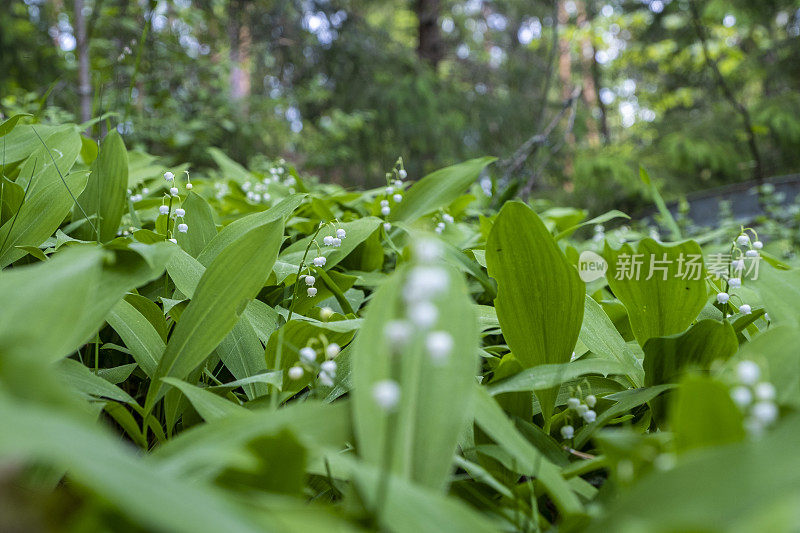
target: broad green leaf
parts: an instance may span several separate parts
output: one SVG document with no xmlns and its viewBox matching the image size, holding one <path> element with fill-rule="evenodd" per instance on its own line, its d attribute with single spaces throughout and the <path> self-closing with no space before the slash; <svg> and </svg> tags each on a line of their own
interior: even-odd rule
<svg viewBox="0 0 800 533">
<path fill-rule="evenodd" d="M 694 375 L 688 375 L 681 383 L 674 395 L 673 404 L 670 411 L 670 427 L 674 435 L 675 446 L 677 453 L 684 453 L 688 451 L 706 447 L 720 446 L 743 440 L 745 436 L 742 413 L 731 398 L 728 386 L 712 378 Z"/>
<path fill-rule="evenodd" d="M 129 404 L 136 404 L 136 402 L 131 396 L 115 385 L 93 372 L 88 368 L 79 362 L 71 359 L 64 359 L 57 363 L 58 370 L 62 377 L 66 380 L 67 384 L 82 394 L 99 398 L 107 398 Z"/>
<path fill-rule="evenodd" d="M 162 381 L 180 390 L 188 399 L 204 420 L 209 421 L 235 416 L 247 416 L 253 414 L 244 408 L 209 391 L 190 384 L 179 379 L 166 377 Z"/>
<path fill-rule="evenodd" d="M 280 372 L 265 372 L 267 373 L 258 374 L 239 380 L 237 380 L 220 385 L 210 386 L 208 389 L 215 392 L 219 391 L 228 392 L 243 386 L 255 383 L 261 383 L 271 385 L 279 389 L 280 389 L 282 376 Z"/>
<path fill-rule="evenodd" d="M 612 292 L 626 307 L 633 332 L 641 347 L 652 337 L 672 335 L 684 331 L 696 318 L 706 303 L 707 293 L 702 251 L 697 243 L 693 241 L 671 244 L 663 244 L 648 238 L 639 242 L 637 249 L 626 243 L 618 250 L 613 249 L 606 243 L 604 256 L 608 263 L 607 279 Z"/>
<path fill-rule="evenodd" d="M 575 436 L 575 445 L 579 448 L 583 446 L 589 439 L 594 431 L 602 427 L 607 423 L 616 417 L 652 400 L 660 395 L 661 393 L 674 388 L 674 384 L 665 384 L 656 386 L 627 390 L 605 396 L 604 399 L 615 402 L 610 408 L 598 413 L 597 418 L 594 422 L 585 425 L 579 430 Z"/>
<path fill-rule="evenodd" d="M 188 298 L 192 297 L 201 278 L 206 271 L 206 267 L 185 251 L 181 249 L 174 253 L 166 267 L 170 277 L 179 291 Z"/>
<path fill-rule="evenodd" d="M 380 515 L 380 530 L 401 533 L 438 533 L 446 531 L 458 532 L 485 533 L 498 531 L 498 527 L 483 515 L 461 501 L 404 479 L 397 475 L 391 475 L 386 479 L 380 468 L 340 453 L 326 455 L 326 461 L 336 475 L 354 480 L 362 488 L 359 492 L 365 496 L 367 505 L 372 509 L 376 506 L 381 484 L 386 482 L 386 495 Z"/>
<path fill-rule="evenodd" d="M 759 362 L 765 368 L 766 378 L 776 387 L 776 402 L 782 405 L 790 405 L 796 408 L 800 407 L 800 359 L 797 355 L 797 348 L 800 344 L 800 331 L 794 325 L 784 324 L 772 327 L 767 331 L 758 335 L 749 342 L 742 346 L 739 352 L 733 360 L 747 359 Z"/>
<path fill-rule="evenodd" d="M 127 294 L 124 299 L 138 310 L 150 323 L 160 336 L 165 344 L 166 343 L 168 331 L 167 323 L 164 314 L 164 310 L 147 297 L 137 294 Z"/>
<path fill-rule="evenodd" d="M 611 210 L 599 216 L 572 226 L 562 231 L 555 236 L 555 240 L 559 240 L 572 234 L 576 230 L 582 227 L 589 225 L 602 224 L 611 220 L 618 218 L 630 219 L 630 216 L 618 210 Z"/>
<path fill-rule="evenodd" d="M 93 306 L 102 271 L 102 254 L 99 249 L 80 248 L 67 250 L 54 254 L 53 260 L 29 266 L 23 266 L 0 272 L 0 292 L 3 296 L 3 303 L 0 307 L 0 352 L 30 358 L 48 357 L 52 362 L 78 348 L 74 340 L 75 322 L 64 318 L 79 316 L 87 308 Z"/>
<path fill-rule="evenodd" d="M 148 464 L 118 438 L 83 420 L 76 419 L 50 407 L 39 407 L 31 403 L 23 404 L 0 398 L 0 415 L 7 430 L 0 432 L 0 457 L 47 464 L 68 472 L 69 479 L 103 498 L 105 502 L 145 529 L 194 533 L 205 530 L 233 532 L 262 532 L 268 529 L 264 524 L 257 525 L 247 518 L 243 508 L 232 503 L 210 484 L 182 481 L 152 464 Z"/>
<path fill-rule="evenodd" d="M 76 205 L 72 208 L 73 220 L 78 220 L 84 213 L 93 219 L 93 223 L 99 234 L 99 240 L 90 224 L 85 224 L 76 230 L 75 236 L 80 239 L 91 240 L 97 239 L 102 242 L 107 242 L 116 236 L 126 205 L 126 191 L 128 183 L 128 167 L 127 152 L 121 136 L 115 131 L 111 131 L 101 143 L 98 156 L 92 164 L 88 181 L 77 201 L 82 210 Z"/>
<path fill-rule="evenodd" d="M 148 247 L 151 261 L 131 250 L 117 250 L 103 261 L 104 255 L 99 248 L 82 246 L 56 253 L 50 261 L 32 266 L 20 267 L 0 274 L 0 293 L 9 298 L 0 309 L 0 343 L 9 353 L 19 351 L 36 353 L 36 357 L 48 362 L 53 362 L 72 353 L 94 335 L 103 324 L 108 313 L 127 291 L 155 278 L 162 272 L 166 258 L 160 255 L 161 246 Z"/>
<path fill-rule="evenodd" d="M 126 364 L 109 368 L 103 368 L 99 369 L 98 375 L 110 383 L 117 385 L 127 380 L 138 365 L 135 363 Z"/>
<path fill-rule="evenodd" d="M 21 118 L 33 116 L 28 113 L 19 113 L 12 116 L 0 124 L 0 137 L 4 136 L 11 132 Z"/>
<path fill-rule="evenodd" d="M 178 232 L 176 234 L 179 245 L 193 257 L 197 257 L 208 244 L 217 234 L 213 211 L 208 203 L 202 197 L 195 193 L 190 191 L 181 205 L 185 212 L 185 216 L 182 220 L 186 223 L 189 229 L 186 233 Z"/>
<path fill-rule="evenodd" d="M 791 501 L 795 510 L 800 482 L 800 460 L 794 447 L 786 444 L 800 440 L 800 418 L 792 416 L 773 431 L 758 439 L 747 439 L 741 442 L 711 449 L 701 450 L 681 458 L 675 466 L 668 470 L 655 471 L 610 503 L 606 512 L 595 520 L 587 530 L 592 533 L 615 531 L 736 531 L 742 533 L 749 531 L 793 531 L 797 526 L 797 514 L 776 513 Z"/>
<path fill-rule="evenodd" d="M 761 261 L 757 280 L 753 281 L 751 285 L 761 297 L 770 316 L 770 320 L 777 325 L 784 324 L 792 325 L 796 327 L 800 326 L 800 309 L 797 304 L 800 300 L 800 270 L 794 269 L 788 271 L 776 269 Z"/>
<path fill-rule="evenodd" d="M 458 437 L 468 422 L 471 412 L 472 386 L 477 365 L 477 350 L 478 332 L 477 321 L 460 274 L 442 265 L 440 273 L 448 278 L 447 287 L 433 300 L 438 310 L 438 320 L 430 329 L 447 333 L 453 341 L 451 352 L 438 362 L 426 351 L 425 331 L 414 331 L 412 340 L 403 348 L 393 345 L 384 332 L 388 320 L 399 319 L 398 312 L 404 308 L 403 295 L 404 285 L 416 269 L 432 268 L 423 265 L 397 270 L 376 293 L 367 307 L 365 319 L 352 349 L 352 372 L 354 420 L 359 452 L 366 461 L 375 466 L 385 465 L 387 449 L 396 451 L 391 456 L 391 470 L 399 477 L 438 491 L 444 490 L 448 483 Z M 396 411 L 388 413 L 377 404 L 372 393 L 376 383 L 388 379 L 396 381 L 400 388 L 400 398 Z M 423 269 L 418 274 L 426 275 Z"/>
<path fill-rule="evenodd" d="M 200 264 L 208 266 L 219 253 L 234 241 L 249 231 L 270 222 L 281 219 L 285 221 L 302 202 L 305 197 L 305 194 L 296 194 L 283 199 L 279 203 L 267 210 L 249 215 L 238 219 L 226 226 L 211 240 L 197 257 Z"/>
<path fill-rule="evenodd" d="M 267 280 L 281 243 L 283 231 L 283 220 L 278 220 L 256 227 L 235 240 L 219 253 L 202 275 L 191 301 L 182 315 L 168 343 L 148 392 L 146 410 L 150 411 L 154 405 L 163 395 L 165 386 L 158 381 L 164 377 L 184 378 L 209 355 L 232 329 L 250 300 L 254 298 Z"/>
<path fill-rule="evenodd" d="M 373 217 L 366 217 L 354 221 L 331 226 L 327 226 L 320 231 L 316 239 L 320 247 L 319 253 L 317 247 L 312 244 L 306 259 L 307 264 L 313 266 L 312 261 L 318 254 L 326 258 L 325 270 L 330 269 L 341 261 L 372 234 L 382 223 L 380 219 Z M 289 278 L 290 283 L 294 281 L 295 276 L 306 249 L 311 241 L 311 235 L 292 244 L 282 251 L 275 265 L 275 271 L 278 284 Z M 335 236 L 337 228 L 345 229 L 347 235 L 338 248 L 323 246 L 323 240 L 325 236 Z"/>
<path fill-rule="evenodd" d="M 540 365 L 526 369 L 508 378 L 491 383 L 487 388 L 491 395 L 513 392 L 543 390 L 560 386 L 561 384 L 589 374 L 600 374 L 604 376 L 613 375 L 625 375 L 629 369 L 628 365 L 613 359 L 592 358 L 590 359 L 583 359 L 568 363 Z"/>
<path fill-rule="evenodd" d="M 571 490 L 561 475 L 558 468 L 517 431 L 514 425 L 494 399 L 482 387 L 475 385 L 473 389 L 473 395 L 475 399 L 475 423 L 500 446 L 513 456 L 520 471 L 539 480 L 560 511 L 566 515 L 582 512 L 582 506 L 576 495 Z"/>
<path fill-rule="evenodd" d="M 0 269 L 27 254 L 17 247 L 22 245 L 38 246 L 54 233 L 67 215 L 74 202 L 63 183 L 59 180 L 50 183 L 43 187 L 38 187 L 34 194 L 29 193 L 16 216 L 8 220 L 0 229 Z M 74 195 L 80 194 L 87 182 L 87 176 L 85 172 L 77 172 L 65 177 L 66 183 Z"/>
<path fill-rule="evenodd" d="M 232 179 L 240 183 L 243 183 L 251 178 L 250 172 L 229 157 L 222 151 L 219 148 L 211 147 L 206 150 L 227 178 Z"/>
<path fill-rule="evenodd" d="M 237 379 L 243 379 L 266 371 L 263 348 L 260 342 L 265 342 L 277 326 L 277 312 L 259 300 L 251 300 L 234 327 L 219 344 L 217 352 L 224 364 Z M 182 250 L 174 255 L 167 268 L 179 291 L 190 298 L 194 295 L 197 285 L 206 270 L 200 262 Z M 253 399 L 266 393 L 268 388 L 262 383 L 250 383 L 244 387 L 249 399 Z"/>
<path fill-rule="evenodd" d="M 64 187 L 63 179 L 67 178 L 80 152 L 81 144 L 80 135 L 73 125 L 60 127 L 47 136 L 37 125 L 32 127 L 41 135 L 42 141 L 34 134 L 33 141 L 35 147 L 23 165 L 16 182 L 24 188 L 28 188 L 28 195 L 33 196 L 43 189 L 57 183 Z M 82 190 L 72 190 L 76 199 Z"/>
<path fill-rule="evenodd" d="M 0 218 L 0 225 L 13 216 L 17 211 L 22 203 L 25 196 L 25 192 L 23 188 L 15 182 L 11 181 L 4 177 L 0 176 L 0 185 L 3 191 Z"/>
<path fill-rule="evenodd" d="M 580 332 L 584 311 L 585 288 L 576 270 L 568 261 L 539 217 L 527 205 L 517 202 L 509 202 L 501 210 L 495 221 L 487 242 L 486 257 L 489 275 L 497 281 L 498 291 L 495 306 L 504 337 L 512 352 L 524 369 L 543 364 L 556 364 L 569 362 Z M 553 388 L 536 391 L 547 422 L 551 414 L 557 390 Z"/>
<path fill-rule="evenodd" d="M 216 350 L 222 362 L 236 379 L 240 380 L 266 372 L 267 367 L 264 355 L 264 348 L 245 311 L 228 334 L 220 343 Z M 266 384 L 257 382 L 243 386 L 249 400 L 265 395 L 268 391 Z"/>
<path fill-rule="evenodd" d="M 266 344 L 272 332 L 277 329 L 279 321 L 279 316 L 276 310 L 265 303 L 258 300 L 253 300 L 246 308 L 244 315 L 255 330 L 262 343 Z"/>
<path fill-rule="evenodd" d="M 130 303 L 122 298 L 112 309 L 106 318 L 107 322 L 120 336 L 136 362 L 147 375 L 152 377 L 156 370 L 166 344 L 152 324 Z"/>
<path fill-rule="evenodd" d="M 242 448 L 254 439 L 274 433 L 282 428 L 290 428 L 308 448 L 315 449 L 326 447 L 340 450 L 351 438 L 350 404 L 346 401 L 329 404 L 308 401 L 294 404 L 278 410 L 254 410 L 251 416 L 221 418 L 192 428 L 167 442 L 148 458 L 148 462 L 157 465 L 159 470 L 169 472 L 177 476 L 189 476 L 210 479 L 231 463 L 240 461 Z"/>
<path fill-rule="evenodd" d="M 665 337 L 653 337 L 646 342 L 643 349 L 645 354 L 643 365 L 645 370 L 645 385 L 649 386 L 678 381 L 683 373 L 691 369 L 708 370 L 714 361 L 726 361 L 739 349 L 736 335 L 730 323 L 707 319 L 698 322 L 684 333 Z"/>
<path fill-rule="evenodd" d="M 601 306 L 587 294 L 584 303 L 584 315 L 579 338 L 587 348 L 596 354 L 605 358 L 617 361 L 626 366 L 625 374 L 630 377 L 634 386 L 638 387 L 643 384 L 644 372 L 642 365 L 633 353 Z"/>
<path fill-rule="evenodd" d="M 475 181 L 486 166 L 497 159 L 492 157 L 483 157 L 474 159 L 438 170 L 426 176 L 412 186 L 406 193 L 401 203 L 392 209 L 388 219 L 392 222 L 411 222 L 423 216 L 446 206 L 455 200 Z"/>
<path fill-rule="evenodd" d="M 3 151 L 5 163 L 7 165 L 23 160 L 40 147 L 41 143 L 34 132 L 32 125 L 18 125 L 13 130 L 6 135 L 0 142 L 0 146 Z M 39 124 L 35 126 L 36 130 L 42 138 L 46 139 L 56 131 L 65 130 L 70 130 L 75 131 L 75 125 L 51 126 Z"/>
<path fill-rule="evenodd" d="M 219 474 L 215 480 L 216 484 L 236 490 L 247 489 L 262 492 L 302 497 L 306 483 L 307 450 L 290 429 L 283 428 L 273 434 L 261 436 L 249 442 L 243 451 L 245 455 L 241 465 L 233 465 Z"/>
<path fill-rule="evenodd" d="M 81 314 L 77 308 L 72 314 L 72 334 L 75 348 L 92 337 L 102 327 L 109 312 L 129 291 L 162 276 L 166 264 L 175 248 L 171 243 L 161 242 L 151 245 L 144 245 L 137 243 L 122 243 L 117 246 L 112 244 L 107 246 L 113 251 L 113 255 L 107 256 L 99 279 L 96 285 L 94 299 L 91 306 L 84 309 Z"/>
</svg>

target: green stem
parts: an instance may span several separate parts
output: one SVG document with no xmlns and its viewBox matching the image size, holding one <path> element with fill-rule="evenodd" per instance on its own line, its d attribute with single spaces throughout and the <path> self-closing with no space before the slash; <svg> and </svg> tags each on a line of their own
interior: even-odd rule
<svg viewBox="0 0 800 533">
<path fill-rule="evenodd" d="M 391 469 L 394 452 L 395 430 L 397 425 L 394 414 L 390 414 L 387 420 L 386 433 L 386 440 L 384 444 L 384 453 L 380 476 L 377 487 L 373 517 L 374 524 L 375 529 L 380 529 L 380 520 L 389 490 L 389 485 L 391 478 Z"/>
<path fill-rule="evenodd" d="M 305 250 L 303 257 L 298 267 L 292 295 L 289 311 L 287 318 L 287 323 L 291 320 L 297 296 L 297 289 L 299 285 L 300 275 L 306 262 L 306 260 L 312 244 L 316 243 L 315 239 L 323 227 L 321 223 L 313 235 Z"/>
<path fill-rule="evenodd" d="M 356 315 L 350 304 L 339 287 L 327 273 L 324 270 L 320 269 L 316 272 L 326 285 L 332 292 L 345 314 L 351 314 Z"/>
<path fill-rule="evenodd" d="M 100 343 L 99 330 L 96 335 L 95 343 L 95 374 L 99 374 L 99 347 Z"/>
<path fill-rule="evenodd" d="M 170 237 L 170 222 L 172 210 L 173 198 L 170 193 L 169 206 L 169 210 L 167 215 L 166 228 L 166 238 L 169 239 Z M 169 276 L 168 272 L 165 271 L 164 278 L 164 296 L 166 299 L 169 295 L 168 292 Z"/>
</svg>

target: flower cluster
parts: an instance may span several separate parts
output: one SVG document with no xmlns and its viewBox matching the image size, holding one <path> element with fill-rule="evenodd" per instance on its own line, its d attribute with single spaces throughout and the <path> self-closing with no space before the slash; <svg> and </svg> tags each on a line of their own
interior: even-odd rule
<svg viewBox="0 0 800 533">
<path fill-rule="evenodd" d="M 439 309 L 435 301 L 446 292 L 450 283 L 450 274 L 439 265 L 443 251 L 440 243 L 434 240 L 422 240 L 416 244 L 414 251 L 415 264 L 410 270 L 402 290 L 402 296 L 405 309 L 405 317 L 387 322 L 383 331 L 385 340 L 394 354 L 398 354 L 413 343 L 422 346 L 426 355 L 434 366 L 441 366 L 447 363 L 455 347 L 455 340 L 449 332 L 436 329 L 439 316 Z M 400 398 L 400 387 L 394 380 L 382 380 L 373 386 L 373 397 L 377 404 L 387 412 L 393 410 Z M 417 338 L 420 344 L 414 343 Z"/>
<path fill-rule="evenodd" d="M 188 233 L 188 226 L 184 220 L 186 213 L 183 208 L 177 208 L 172 212 L 172 205 L 175 197 L 178 197 L 179 192 L 175 184 L 175 175 L 168 171 L 164 173 L 164 180 L 170 185 L 169 194 L 166 198 L 169 200 L 168 204 L 162 200 L 162 204 L 159 208 L 159 214 L 167 216 L 167 230 L 168 240 L 173 243 L 177 244 L 177 240 L 170 229 L 170 224 L 169 222 L 170 216 L 175 219 L 173 227 L 179 232 L 184 233 Z M 189 172 L 185 170 L 187 177 L 186 189 L 192 190 L 192 185 L 189 179 Z M 177 222 L 179 218 L 182 222 Z"/>
<path fill-rule="evenodd" d="M 342 242 L 346 237 L 346 231 L 342 228 L 337 228 L 334 235 L 328 235 L 323 238 L 323 245 L 336 248 L 341 246 Z M 303 278 L 307 286 L 307 297 L 315 297 L 318 291 L 315 286 L 316 278 L 312 275 L 310 267 L 307 267 L 309 274 L 305 275 Z M 312 262 L 315 267 L 319 268 L 324 267 L 327 261 L 326 257 L 322 255 L 316 240 L 311 241 L 317 246 L 318 252 L 319 255 L 313 258 Z"/>
<path fill-rule="evenodd" d="M 341 350 L 339 345 L 335 343 L 328 343 L 326 337 L 322 336 L 320 338 L 322 345 L 321 351 L 316 349 L 310 345 L 304 347 L 299 350 L 299 362 L 288 370 L 288 376 L 293 380 L 299 380 L 308 372 L 316 374 L 318 382 L 322 385 L 328 387 L 332 387 L 336 378 L 337 364 L 334 360 Z M 324 355 L 323 360 L 318 363 L 318 359 L 319 355 Z"/>
<path fill-rule="evenodd" d="M 386 173 L 386 186 L 384 190 L 384 199 L 380 200 L 381 213 L 385 218 L 391 213 L 390 198 L 395 203 L 400 203 L 403 199 L 403 180 L 407 177 L 407 173 L 403 167 L 403 161 L 400 157 L 395 164 L 394 168 L 390 172 Z M 388 231 L 391 226 L 386 223 L 383 227 Z"/>
<path fill-rule="evenodd" d="M 759 367 L 755 362 L 748 360 L 742 360 L 736 367 L 736 383 L 731 390 L 731 399 L 746 413 L 745 426 L 750 435 L 757 436 L 763 433 L 765 429 L 777 419 L 778 409 L 774 401 L 776 394 L 774 386 L 769 381 L 760 381 L 761 371 Z"/>
<path fill-rule="evenodd" d="M 436 224 L 435 231 L 437 234 L 441 234 L 446 228 L 446 225 L 454 223 L 455 220 L 453 216 L 447 213 L 443 213 L 441 216 L 441 221 Z"/>
<path fill-rule="evenodd" d="M 580 396 L 581 392 L 579 387 L 576 395 L 571 396 L 567 401 L 567 411 L 568 423 L 561 427 L 560 433 L 563 439 L 571 439 L 574 437 L 575 429 L 571 422 L 571 413 L 573 412 L 587 424 L 595 422 L 597 414 L 593 409 L 597 402 L 597 397 L 591 394 L 586 396 L 581 400 Z"/>
<path fill-rule="evenodd" d="M 758 239 L 756 231 L 751 228 L 743 228 L 732 244 L 731 257 L 735 257 L 731 261 L 729 271 L 726 282 L 726 290 L 718 293 L 716 298 L 718 303 L 722 306 L 723 312 L 727 315 L 727 305 L 733 296 L 737 296 L 731 293 L 742 286 L 742 276 L 745 266 L 745 262 L 744 258 L 756 258 L 760 256 L 759 252 L 763 247 L 763 243 Z M 752 312 L 751 305 L 741 302 L 737 310 L 742 314 L 747 315 Z M 752 232 L 753 238 L 752 240 L 748 232 Z"/>
<path fill-rule="evenodd" d="M 273 166 L 268 169 L 269 175 L 265 176 L 259 181 L 246 181 L 241 184 L 241 188 L 245 195 L 248 201 L 258 204 L 270 202 L 272 196 L 268 191 L 271 184 L 282 184 L 287 187 L 290 194 L 295 192 L 296 179 L 291 175 L 286 175 L 286 170 L 283 166 L 286 161 L 282 159 L 277 162 L 279 166 Z M 218 190 L 217 197 L 220 198 L 225 194 L 221 194 L 223 190 Z M 227 193 L 227 189 L 223 192 Z"/>
<path fill-rule="evenodd" d="M 346 231 L 339 227 L 336 231 L 335 235 L 328 235 L 323 238 L 323 244 L 327 246 L 334 247 L 340 247 L 344 238 L 346 238 Z"/>
<path fill-rule="evenodd" d="M 139 193 L 135 193 L 130 189 L 126 190 L 130 201 L 134 203 L 141 201 L 145 196 L 149 194 L 149 188 L 143 187 Z"/>
<path fill-rule="evenodd" d="M 248 201 L 255 203 L 269 202 L 271 199 L 271 194 L 267 190 L 268 185 L 272 182 L 272 178 L 266 177 L 260 182 L 253 183 L 248 181 L 242 184 L 241 187 L 245 194 Z"/>
</svg>

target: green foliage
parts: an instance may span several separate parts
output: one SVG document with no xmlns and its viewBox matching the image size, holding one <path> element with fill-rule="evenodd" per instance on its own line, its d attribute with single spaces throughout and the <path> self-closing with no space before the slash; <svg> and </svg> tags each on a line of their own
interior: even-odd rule
<svg viewBox="0 0 800 533">
<path fill-rule="evenodd" d="M 512 202 L 503 207 L 495 220 L 486 245 L 488 273 L 498 282 L 498 292 L 495 304 L 498 318 L 506 340 L 515 358 L 524 369 L 537 365 L 568 362 L 578 337 L 583 317 L 584 286 L 573 266 L 569 263 L 536 213 L 524 204 Z M 547 421 L 552 411 L 556 389 L 536 390 Z"/>
<path fill-rule="evenodd" d="M 128 182 L 128 165 L 127 152 L 121 136 L 116 132 L 111 132 L 104 140 L 99 149 L 97 157 L 92 164 L 86 186 L 79 197 L 73 210 L 73 218 L 78 219 L 82 208 L 90 219 L 76 232 L 76 237 L 85 240 L 92 240 L 93 232 L 97 232 L 96 240 L 107 242 L 115 237 L 126 205 L 125 194 Z M 92 226 L 87 222 L 93 220 Z"/>
<path fill-rule="evenodd" d="M 19 465 L 6 474 L 26 505 L 13 506 L 18 523 L 38 523 L 50 511 L 34 504 L 39 493 L 68 509 L 68 520 L 87 520 L 94 529 L 281 531 L 379 530 L 400 531 L 616 530 L 622 528 L 714 529 L 721 526 L 790 531 L 796 523 L 789 498 L 797 483 L 791 448 L 800 407 L 795 258 L 778 259 L 761 249 L 762 276 L 736 288 L 731 271 L 716 279 L 699 262 L 699 280 L 675 278 L 682 256 L 751 250 L 722 229 L 676 244 L 663 244 L 634 229 L 597 231 L 590 241 L 580 237 L 587 224 L 610 224 L 628 216 L 615 210 L 591 219 L 587 210 L 507 202 L 496 211 L 468 191 L 493 159 L 472 159 L 402 185 L 404 197 L 397 203 L 385 189 L 360 190 L 319 183 L 284 163 L 270 163 L 266 171 L 240 165 L 219 151 L 211 151 L 221 170 L 192 172 L 192 189 L 182 174 L 166 184 L 160 159 L 125 147 L 117 133 L 109 133 L 95 155 L 72 125 L 35 129 L 19 123 L 2 138 L 13 141 L 13 163 L 4 169 L 2 218 L 8 241 L 2 248 L 0 327 L 0 463 Z M 583 283 L 579 273 L 581 252 L 603 250 L 609 265 L 606 277 Z M 639 279 L 617 279 L 622 254 L 642 254 Z M 733 482 L 753 500 L 753 505 L 730 504 Z M 652 257 L 667 269 L 647 279 Z M 61 152 L 53 166 L 44 144 Z M 382 199 L 392 199 L 389 216 L 381 212 Z"/>
<path fill-rule="evenodd" d="M 686 241 L 679 244 L 665 245 L 650 239 L 643 239 L 635 249 L 627 243 L 615 250 L 606 243 L 604 255 L 609 264 L 608 281 L 610 288 L 627 309 L 632 329 L 641 347 L 651 338 L 669 335 L 681 332 L 691 324 L 705 304 L 707 297 L 704 264 L 700 247 L 695 241 Z M 696 265 L 694 270 L 689 265 L 693 258 Z"/>
</svg>

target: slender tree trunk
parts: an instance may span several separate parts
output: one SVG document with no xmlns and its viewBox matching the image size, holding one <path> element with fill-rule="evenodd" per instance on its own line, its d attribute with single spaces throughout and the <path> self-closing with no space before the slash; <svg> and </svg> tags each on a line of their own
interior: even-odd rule
<svg viewBox="0 0 800 533">
<path fill-rule="evenodd" d="M 76 48 L 79 62 L 78 74 L 79 80 L 78 89 L 78 93 L 80 101 L 80 112 L 81 122 L 85 122 L 91 119 L 92 101 L 90 74 L 89 51 L 87 36 L 86 22 L 83 11 L 84 5 L 84 0 L 74 0 L 75 20 Z"/>
<path fill-rule="evenodd" d="M 435 68 L 443 57 L 444 50 L 439 23 L 439 18 L 441 10 L 441 4 L 440 0 L 415 0 L 415 9 L 418 19 L 418 42 L 417 53 L 420 58 L 427 62 Z"/>
<path fill-rule="evenodd" d="M 597 123 L 591 122 L 588 126 L 589 145 L 595 147 L 600 145 L 600 134 L 603 138 L 603 142 L 607 144 L 609 136 L 605 106 L 599 97 L 600 84 L 599 79 L 599 66 L 596 59 L 596 50 L 591 32 L 581 40 L 581 61 L 583 80 L 583 97 L 592 114 L 592 118 Z M 577 24 L 581 29 L 590 30 L 594 18 L 594 14 L 584 1 L 575 1 L 578 13 Z"/>
<path fill-rule="evenodd" d="M 718 86 L 726 99 L 740 116 L 744 126 L 747 138 L 747 143 L 753 159 L 753 178 L 761 185 L 765 181 L 765 176 L 761 154 L 749 111 L 745 105 L 739 101 L 720 70 L 716 61 L 711 57 L 707 41 L 707 37 L 701 19 L 700 12 L 694 0 L 690 0 L 689 4 L 694 28 L 701 45 L 706 64 L 714 76 Z"/>
<path fill-rule="evenodd" d="M 243 22 L 244 16 L 244 3 L 240 0 L 231 0 L 230 6 L 228 31 L 230 43 L 230 95 L 232 100 L 237 101 L 245 100 L 250 94 L 249 59 L 250 37 L 249 30 Z M 247 110 L 243 108 L 244 113 Z"/>
<path fill-rule="evenodd" d="M 561 85 L 561 95 L 562 101 L 567 101 L 574 90 L 572 79 L 571 43 L 565 30 L 570 21 L 570 16 L 567 10 L 566 5 L 569 0 L 558 0 L 558 12 L 557 23 L 561 28 L 559 40 L 558 74 Z M 567 189 L 571 189 L 572 185 L 571 180 L 574 173 L 574 165 L 571 153 L 575 143 L 575 136 L 570 132 L 565 136 L 565 141 L 568 146 L 568 150 L 564 157 L 564 175 L 566 179 L 564 186 Z"/>
<path fill-rule="evenodd" d="M 597 103 L 599 108 L 600 113 L 599 120 L 604 144 L 608 145 L 610 142 L 610 132 L 608 124 L 607 109 L 605 104 L 599 96 L 602 87 L 601 78 L 600 66 L 596 59 L 597 53 L 596 47 L 592 46 L 592 60 L 591 69 L 595 87 L 598 93 Z"/>
</svg>

